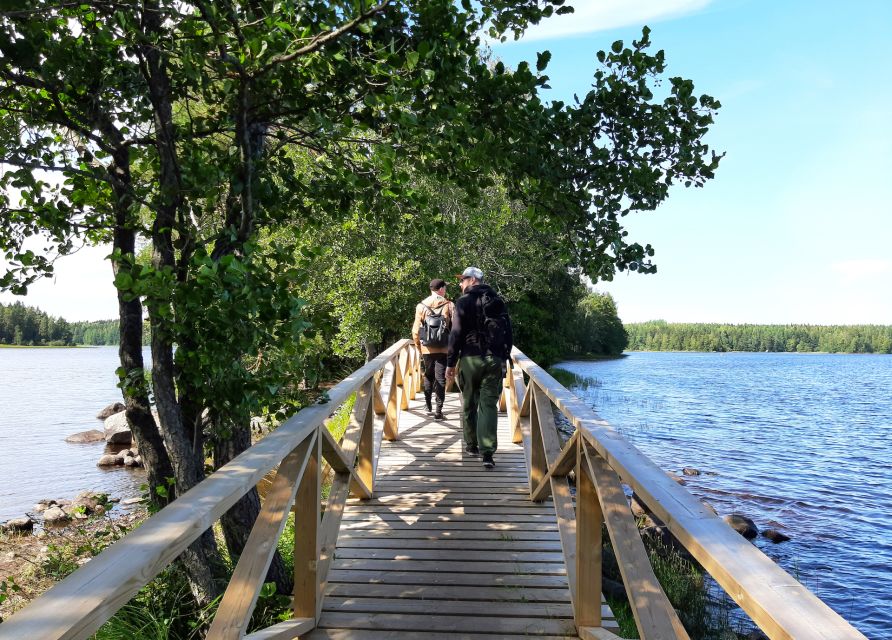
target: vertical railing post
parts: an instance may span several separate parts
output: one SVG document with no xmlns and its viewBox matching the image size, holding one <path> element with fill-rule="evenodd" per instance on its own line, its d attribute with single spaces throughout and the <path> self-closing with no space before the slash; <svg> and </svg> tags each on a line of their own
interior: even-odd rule
<svg viewBox="0 0 892 640">
<path fill-rule="evenodd" d="M 583 448 L 585 444 L 584 438 L 578 438 L 576 474 L 577 489 L 576 498 L 576 523 L 577 527 L 576 548 L 576 597 L 574 616 L 578 627 L 600 627 L 602 623 L 601 612 L 602 568 L 602 534 L 603 516 L 597 493 L 584 458 Z"/>
<path fill-rule="evenodd" d="M 542 427 L 539 419 L 538 404 L 545 395 L 533 394 L 535 383 L 531 380 L 526 393 L 531 394 L 531 403 L 535 404 L 537 408 L 531 407 L 530 434 L 530 441 L 529 445 L 530 451 L 530 491 L 532 492 L 541 482 L 548 470 L 548 463 L 542 437 Z"/>
<path fill-rule="evenodd" d="M 399 353 L 391 361 L 392 371 L 391 380 L 386 407 L 383 435 L 385 439 L 390 441 L 398 439 L 398 424 L 400 408 L 399 399 Z"/>
<path fill-rule="evenodd" d="M 294 590 L 293 608 L 295 618 L 316 618 L 319 598 L 318 562 L 320 553 L 319 534 L 321 511 L 320 507 L 321 479 L 321 438 L 317 438 L 297 490 L 293 508 L 295 520 L 295 531 L 293 552 L 294 564 Z"/>
</svg>

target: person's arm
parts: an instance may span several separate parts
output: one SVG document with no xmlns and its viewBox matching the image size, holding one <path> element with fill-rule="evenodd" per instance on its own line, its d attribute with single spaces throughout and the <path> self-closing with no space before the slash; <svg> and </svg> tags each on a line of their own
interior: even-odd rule
<svg viewBox="0 0 892 640">
<path fill-rule="evenodd" d="M 453 305 L 452 322 L 448 346 L 446 375 L 448 379 L 454 377 L 454 369 L 461 354 L 464 338 L 461 321 L 462 314 L 461 309 L 461 298 Z"/>
<path fill-rule="evenodd" d="M 423 313 L 423 308 L 422 304 L 418 304 L 416 307 L 415 315 L 412 328 L 412 338 L 416 347 L 420 350 L 421 346 L 420 341 L 420 329 Z"/>
</svg>

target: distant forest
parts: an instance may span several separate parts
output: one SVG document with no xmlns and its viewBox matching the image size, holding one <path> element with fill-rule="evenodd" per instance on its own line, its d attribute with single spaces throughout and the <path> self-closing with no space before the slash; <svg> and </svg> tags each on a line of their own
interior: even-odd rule
<svg viewBox="0 0 892 640">
<path fill-rule="evenodd" d="M 0 345 L 34 346 L 112 345 L 118 344 L 118 322 L 114 320 L 83 322 L 69 322 L 62 318 L 53 317 L 36 308 L 26 306 L 20 302 L 7 305 L 0 303 Z"/>
<path fill-rule="evenodd" d="M 775 352 L 892 353 L 892 325 L 766 325 L 744 324 L 669 323 L 662 321 L 624 324 L 628 337 L 627 350 L 725 352 L 730 351 Z M 118 345 L 118 320 L 80 322 L 69 322 L 62 318 L 53 317 L 38 309 L 17 302 L 9 305 L 0 303 L 0 345 L 41 346 Z"/>
<path fill-rule="evenodd" d="M 725 352 L 730 351 L 771 352 L 886 353 L 892 353 L 892 326 L 886 325 L 780 325 L 677 323 L 668 323 L 663 320 L 624 325 L 629 337 L 628 350 Z"/>
</svg>

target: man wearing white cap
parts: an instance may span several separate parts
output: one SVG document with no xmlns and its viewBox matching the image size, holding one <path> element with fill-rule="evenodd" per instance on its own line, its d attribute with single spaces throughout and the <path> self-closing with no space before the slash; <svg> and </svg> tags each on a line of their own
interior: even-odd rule
<svg viewBox="0 0 892 640">
<path fill-rule="evenodd" d="M 458 384 L 463 396 L 462 422 L 466 451 L 471 455 L 483 454 L 483 467 L 491 470 L 494 466 L 493 455 L 497 448 L 497 406 L 506 364 L 513 342 L 511 325 L 504 300 L 488 285 L 483 283 L 483 273 L 478 267 L 468 267 L 459 277 L 463 295 L 456 301 L 447 355 L 446 378 L 454 378 L 456 364 L 461 361 Z"/>
</svg>

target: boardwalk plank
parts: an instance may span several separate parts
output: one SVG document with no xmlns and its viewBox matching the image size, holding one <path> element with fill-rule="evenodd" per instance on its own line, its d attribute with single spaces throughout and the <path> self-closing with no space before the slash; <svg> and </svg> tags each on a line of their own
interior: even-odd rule
<svg viewBox="0 0 892 640">
<path fill-rule="evenodd" d="M 437 422 L 415 410 L 418 400 L 400 414 L 399 440 L 382 443 L 373 497 L 369 500 L 350 499 L 345 506 L 336 549 L 329 573 L 318 628 L 302 638 L 321 640 L 487 640 L 537 637 L 565 640 L 576 635 L 569 587 L 553 500 L 531 503 L 523 448 L 512 443 L 506 416 L 499 416 L 499 444 L 494 471 L 484 470 L 479 457 L 470 457 L 463 451 L 456 394 L 447 395 L 448 421 Z M 605 620 L 611 620 L 608 608 L 603 604 Z"/>
</svg>

